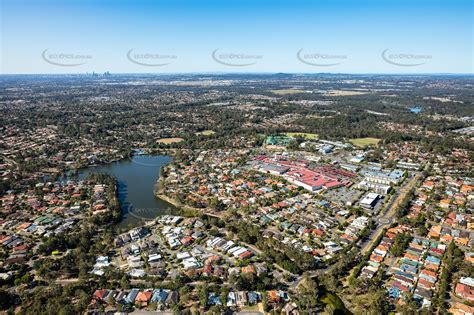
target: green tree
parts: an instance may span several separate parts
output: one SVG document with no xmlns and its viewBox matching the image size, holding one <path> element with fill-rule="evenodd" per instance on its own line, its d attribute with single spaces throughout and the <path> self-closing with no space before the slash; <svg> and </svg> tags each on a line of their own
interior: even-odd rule
<svg viewBox="0 0 474 315">
<path fill-rule="evenodd" d="M 296 302 L 300 310 L 304 313 L 309 313 L 313 312 L 318 305 L 319 292 L 318 285 L 315 280 L 310 277 L 308 273 L 305 273 L 298 287 L 297 302 Z"/>
</svg>

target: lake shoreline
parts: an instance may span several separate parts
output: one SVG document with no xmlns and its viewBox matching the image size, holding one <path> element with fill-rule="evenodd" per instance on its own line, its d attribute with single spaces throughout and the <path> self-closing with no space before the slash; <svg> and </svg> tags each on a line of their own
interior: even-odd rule
<svg viewBox="0 0 474 315">
<path fill-rule="evenodd" d="M 153 220 L 160 215 L 177 211 L 176 203 L 169 199 L 161 198 L 156 195 L 156 184 L 160 178 L 160 169 L 168 164 L 172 162 L 172 157 L 167 155 L 138 154 L 129 156 L 114 162 L 91 166 L 79 169 L 73 173 L 69 173 L 68 177 L 74 179 L 82 180 L 87 178 L 88 174 L 99 173 L 106 173 L 116 178 L 117 182 L 118 198 L 121 209 L 121 221 L 115 224 L 115 228 L 132 228 L 144 224 L 146 221 Z"/>
</svg>

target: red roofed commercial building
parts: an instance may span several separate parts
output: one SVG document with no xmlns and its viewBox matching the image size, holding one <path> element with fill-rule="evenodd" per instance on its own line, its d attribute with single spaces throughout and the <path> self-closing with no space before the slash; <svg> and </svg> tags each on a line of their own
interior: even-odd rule
<svg viewBox="0 0 474 315">
<path fill-rule="evenodd" d="M 327 176 L 311 170 L 307 169 L 299 169 L 297 170 L 293 170 L 284 175 L 289 181 L 310 191 L 314 191 L 319 190 L 323 188 L 329 189 L 339 187 L 344 185 L 335 178 Z"/>
<path fill-rule="evenodd" d="M 344 185 L 340 182 L 336 181 L 330 181 L 332 182 L 327 182 L 329 183 L 324 184 L 324 188 L 329 189 L 327 190 L 331 189 L 336 188 L 343 186 Z"/>
</svg>

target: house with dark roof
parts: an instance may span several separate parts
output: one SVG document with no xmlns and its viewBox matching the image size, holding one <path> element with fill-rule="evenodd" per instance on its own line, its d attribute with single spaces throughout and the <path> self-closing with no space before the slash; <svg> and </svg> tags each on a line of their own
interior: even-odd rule
<svg viewBox="0 0 474 315">
<path fill-rule="evenodd" d="M 165 302 L 166 305 L 169 306 L 176 304 L 178 302 L 178 298 L 179 296 L 177 291 L 170 291 L 168 294 L 168 295 Z"/>
<path fill-rule="evenodd" d="M 127 296 L 123 299 L 125 303 L 132 304 L 134 303 L 137 296 L 140 291 L 138 290 L 140 289 L 132 289 Z"/>
<path fill-rule="evenodd" d="M 164 304 L 167 298 L 168 294 L 168 292 L 162 289 L 157 289 L 153 291 L 153 295 L 151 299 L 151 302 L 154 302 L 160 304 Z"/>
</svg>

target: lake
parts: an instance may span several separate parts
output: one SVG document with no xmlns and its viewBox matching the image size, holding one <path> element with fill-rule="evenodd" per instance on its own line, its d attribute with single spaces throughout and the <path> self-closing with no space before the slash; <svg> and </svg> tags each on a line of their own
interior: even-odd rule
<svg viewBox="0 0 474 315">
<path fill-rule="evenodd" d="M 167 156 L 135 155 L 131 158 L 104 165 L 95 166 L 78 170 L 78 179 L 85 179 L 91 173 L 107 173 L 117 178 L 118 184 L 118 197 L 122 210 L 122 217 L 121 222 L 117 224 L 117 228 L 125 228 L 138 226 L 144 223 L 145 220 L 153 219 L 167 210 L 175 210 L 176 208 L 171 204 L 155 196 L 154 191 L 161 167 L 171 163 L 172 158 Z"/>
</svg>

